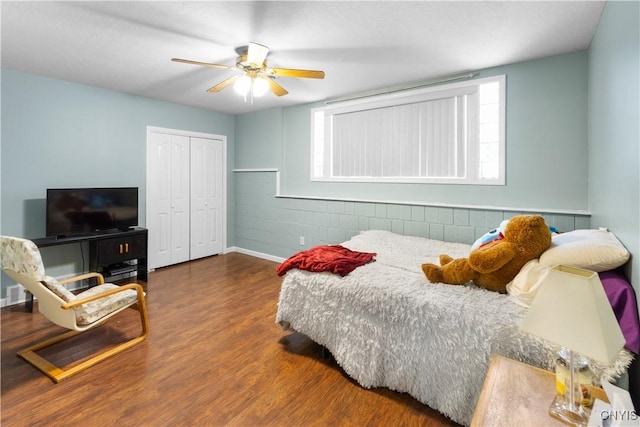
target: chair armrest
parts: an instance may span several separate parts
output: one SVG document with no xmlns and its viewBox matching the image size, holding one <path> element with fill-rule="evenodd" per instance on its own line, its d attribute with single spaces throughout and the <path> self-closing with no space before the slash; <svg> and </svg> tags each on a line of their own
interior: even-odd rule
<svg viewBox="0 0 640 427">
<path fill-rule="evenodd" d="M 95 272 L 91 272 L 89 273 L 88 273 L 76 276 L 62 280 L 59 281 L 59 283 L 63 284 L 80 281 L 85 279 L 97 277 L 98 285 L 100 285 L 104 284 L 104 278 L 102 274 Z"/>
<path fill-rule="evenodd" d="M 144 298 L 144 292 L 143 287 L 139 284 L 134 283 L 130 283 L 125 285 L 120 286 L 116 289 L 111 289 L 99 294 L 94 295 L 89 297 L 76 300 L 66 303 L 61 306 L 64 309 L 68 309 L 73 308 L 98 299 L 108 296 L 131 289 L 136 290 L 137 294 L 137 300 L 140 301 Z"/>
</svg>

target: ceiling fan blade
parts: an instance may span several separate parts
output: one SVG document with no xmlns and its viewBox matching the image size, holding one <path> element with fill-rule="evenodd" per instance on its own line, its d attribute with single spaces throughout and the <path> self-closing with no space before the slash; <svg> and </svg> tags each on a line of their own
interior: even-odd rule
<svg viewBox="0 0 640 427">
<path fill-rule="evenodd" d="M 275 68 L 271 68 L 273 69 L 266 70 L 269 74 L 278 77 L 310 78 L 321 79 L 325 78 L 325 72 L 318 70 L 307 70 L 297 69 Z"/>
<path fill-rule="evenodd" d="M 228 69 L 232 70 L 236 70 L 238 68 L 219 64 L 201 62 L 197 61 L 189 60 L 178 58 L 173 58 L 171 59 L 173 62 L 177 62 L 196 65 L 206 66 L 214 68 Z"/>
<path fill-rule="evenodd" d="M 218 92 L 234 83 L 237 79 L 241 77 L 241 75 L 236 75 L 224 80 L 221 82 L 212 87 L 207 90 L 209 92 Z"/>
<path fill-rule="evenodd" d="M 264 78 L 269 82 L 270 88 L 269 86 L 270 91 L 279 97 L 288 94 L 288 91 L 282 87 L 282 86 L 275 82 L 275 80 L 271 78 Z"/>
<path fill-rule="evenodd" d="M 263 45 L 256 43 L 251 42 L 248 47 L 247 56 L 246 61 L 251 64 L 258 68 L 262 67 L 269 51 L 269 48 Z"/>
</svg>

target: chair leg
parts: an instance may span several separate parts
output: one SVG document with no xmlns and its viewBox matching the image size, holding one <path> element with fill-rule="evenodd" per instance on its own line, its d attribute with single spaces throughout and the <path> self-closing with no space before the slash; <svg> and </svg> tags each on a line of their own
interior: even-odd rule
<svg viewBox="0 0 640 427">
<path fill-rule="evenodd" d="M 30 292 L 26 291 L 25 300 L 25 308 L 27 312 L 33 312 L 34 298 L 33 294 Z"/>
<path fill-rule="evenodd" d="M 140 316 L 142 325 L 142 331 L 140 335 L 68 368 L 64 369 L 53 364 L 36 353 L 37 351 L 77 335 L 82 332 L 76 331 L 69 331 L 19 351 L 18 356 L 24 359 L 49 377 L 56 383 L 58 383 L 66 378 L 92 366 L 137 344 L 145 340 L 148 335 L 149 327 L 145 301 L 143 300 L 133 308 L 140 312 Z"/>
</svg>

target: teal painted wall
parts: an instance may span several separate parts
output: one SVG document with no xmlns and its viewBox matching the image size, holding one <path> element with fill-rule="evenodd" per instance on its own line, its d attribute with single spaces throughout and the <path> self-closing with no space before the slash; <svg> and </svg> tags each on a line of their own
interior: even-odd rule
<svg viewBox="0 0 640 427">
<path fill-rule="evenodd" d="M 594 226 L 610 227 L 633 253 L 640 254 L 640 85 L 640 37 L 639 32 L 640 2 L 609 2 L 605 7 L 595 36 L 591 46 L 589 58 L 589 187 L 589 207 L 592 211 Z M 629 273 L 640 294 L 640 261 L 632 259 Z"/>
<path fill-rule="evenodd" d="M 386 230 L 401 234 L 471 244 L 489 230 L 498 226 L 501 221 L 522 212 L 513 211 L 427 206 L 378 202 L 361 202 L 319 199 L 309 199 L 274 197 L 276 186 L 276 172 L 241 172 L 235 174 L 236 192 L 236 245 L 245 250 L 268 255 L 276 260 L 286 258 L 298 251 L 322 244 L 337 244 L 349 239 L 361 231 L 371 229 Z M 590 227 L 589 216 L 549 213 L 538 211 L 544 216 L 547 223 L 565 231 Z M 300 237 L 304 237 L 304 244 L 300 245 Z"/>
<path fill-rule="evenodd" d="M 229 170 L 234 165 L 235 116 L 165 102 L 4 69 L 1 74 L 1 191 L 1 230 L 3 234 L 32 238 L 43 237 L 45 233 L 45 197 L 47 187 L 136 186 L 140 188 L 140 225 L 144 226 L 145 219 L 146 169 L 146 126 L 153 126 L 227 135 Z M 82 271 L 81 253 L 77 245 L 42 249 L 49 274 L 59 275 Z M 234 228 L 233 179 L 229 178 L 229 245 L 233 244 Z"/>
<path fill-rule="evenodd" d="M 236 246 L 247 250 L 282 258 L 317 244 L 342 242 L 360 231 L 373 228 L 455 242 L 471 243 L 503 220 L 523 211 L 542 213 L 549 224 L 566 231 L 578 228 L 589 228 L 587 176 L 587 52 L 583 51 L 479 71 L 479 77 L 500 74 L 507 74 L 507 186 L 489 186 L 410 184 L 358 184 L 309 182 L 310 110 L 323 104 L 317 103 L 241 115 L 236 118 L 236 168 L 279 168 L 281 197 L 274 197 L 278 189 L 276 172 L 237 172 L 234 177 L 236 188 Z M 300 246 L 300 237 L 306 242 Z"/>
<path fill-rule="evenodd" d="M 626 272 L 636 290 L 636 298 L 640 296 L 640 193 L 640 2 L 607 2 L 589 51 L 589 205 L 592 212 L 592 226 L 610 228 L 633 255 L 626 267 Z M 636 361 L 632 367 L 630 385 L 636 409 L 640 408 L 640 362 Z"/>
<path fill-rule="evenodd" d="M 281 186 L 283 194 L 373 200 L 506 207 L 517 209 L 531 208 L 535 209 L 588 210 L 586 170 L 588 165 L 587 146 L 587 51 L 567 54 L 480 71 L 478 77 L 507 74 L 506 186 L 439 185 L 431 184 L 375 184 L 311 182 L 309 178 L 310 122 L 310 109 L 322 105 L 318 103 L 282 109 L 282 127 L 280 136 L 262 139 L 238 137 L 236 151 L 238 164 L 281 168 Z M 261 135 L 264 120 L 256 120 L 263 114 L 278 115 L 272 111 L 237 117 L 246 135 Z M 269 144 L 273 153 L 282 153 L 277 166 L 262 161 L 260 157 L 265 149 L 264 144 Z"/>
<path fill-rule="evenodd" d="M 236 162 L 234 168 L 238 169 L 249 168 L 276 168 L 280 166 L 283 154 L 282 151 L 281 136 L 283 132 L 283 110 L 279 108 L 273 108 L 262 112 L 252 113 L 237 116 L 236 127 L 236 139 L 246 142 L 235 147 L 236 152 L 235 155 Z"/>
</svg>

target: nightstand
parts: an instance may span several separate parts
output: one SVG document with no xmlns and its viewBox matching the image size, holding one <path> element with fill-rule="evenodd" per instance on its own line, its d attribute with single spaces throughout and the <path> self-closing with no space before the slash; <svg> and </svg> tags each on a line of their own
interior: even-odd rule
<svg viewBox="0 0 640 427">
<path fill-rule="evenodd" d="M 555 379 L 555 374 L 499 355 L 494 355 L 490 364 L 481 393 L 472 418 L 471 426 L 516 426 L 520 427 L 561 426 L 566 425 L 548 415 L 548 409 L 556 394 Z M 592 391 L 594 398 L 609 402 L 603 389 L 596 388 Z"/>
</svg>

